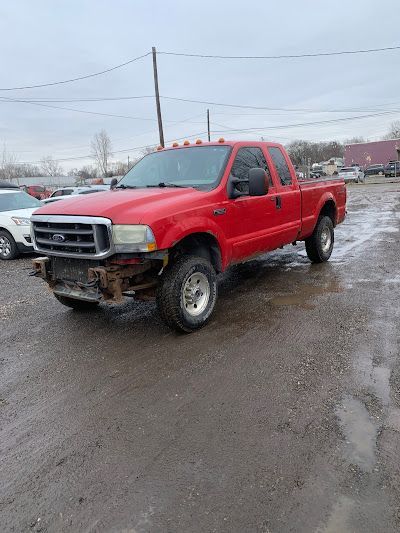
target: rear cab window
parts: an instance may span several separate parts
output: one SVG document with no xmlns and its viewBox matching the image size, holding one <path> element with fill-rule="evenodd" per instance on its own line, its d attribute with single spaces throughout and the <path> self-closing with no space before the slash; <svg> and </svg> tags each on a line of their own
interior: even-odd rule
<svg viewBox="0 0 400 533">
<path fill-rule="evenodd" d="M 292 186 L 292 175 L 289 167 L 284 155 L 279 147 L 268 147 L 268 152 L 272 160 L 282 186 Z"/>
</svg>

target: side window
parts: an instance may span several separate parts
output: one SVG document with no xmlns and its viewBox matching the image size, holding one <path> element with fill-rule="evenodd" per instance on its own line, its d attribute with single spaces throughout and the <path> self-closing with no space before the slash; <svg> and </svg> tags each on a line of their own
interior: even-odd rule
<svg viewBox="0 0 400 533">
<path fill-rule="evenodd" d="M 69 195 L 71 195 L 73 191 L 72 189 L 64 189 L 62 192 L 63 197 L 64 196 Z"/>
<path fill-rule="evenodd" d="M 245 147 L 239 149 L 232 166 L 231 173 L 234 177 L 245 180 L 248 179 L 248 173 L 251 168 L 261 168 L 265 170 L 268 176 L 269 183 L 271 184 L 271 179 L 269 169 L 263 153 L 261 149 L 257 147 Z M 243 184 L 237 184 L 236 188 L 240 191 L 245 193 L 248 192 L 248 183 L 244 182 Z"/>
<path fill-rule="evenodd" d="M 54 197 L 57 197 L 62 195 L 62 191 L 60 190 L 56 191 L 50 196 Z"/>
<path fill-rule="evenodd" d="M 278 174 L 282 185 L 285 186 L 292 184 L 292 179 L 290 171 L 285 158 L 282 152 L 279 148 L 275 147 L 267 148 L 272 159 Z"/>
</svg>

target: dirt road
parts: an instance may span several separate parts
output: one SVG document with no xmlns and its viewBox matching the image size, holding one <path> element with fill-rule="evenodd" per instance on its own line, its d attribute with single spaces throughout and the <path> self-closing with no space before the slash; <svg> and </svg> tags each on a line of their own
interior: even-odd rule
<svg viewBox="0 0 400 533">
<path fill-rule="evenodd" d="M 28 278 L 30 259 L 0 263 L 0 522 L 2 531 L 149 532 L 225 531 L 230 532 L 391 532 L 400 530 L 400 380 L 399 347 L 400 315 L 400 184 L 349 186 L 349 213 L 345 223 L 336 230 L 336 248 L 330 263 L 314 266 L 309 263 L 300 244 L 231 269 L 220 279 L 220 297 L 214 319 L 205 329 L 190 335 L 179 335 L 168 330 L 158 318 L 153 304 L 129 303 L 83 316 L 61 307 L 39 280 Z"/>
</svg>

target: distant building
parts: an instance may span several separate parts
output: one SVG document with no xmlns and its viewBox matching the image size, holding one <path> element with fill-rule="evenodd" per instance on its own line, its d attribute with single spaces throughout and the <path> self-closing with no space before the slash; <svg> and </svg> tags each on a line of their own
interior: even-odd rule
<svg viewBox="0 0 400 533">
<path fill-rule="evenodd" d="M 375 164 L 385 164 L 391 160 L 400 160 L 400 139 L 395 139 L 393 140 L 386 140 L 360 143 L 345 145 L 344 157 L 346 166 L 349 166 L 353 164 L 358 164 L 363 167 Z"/>
</svg>

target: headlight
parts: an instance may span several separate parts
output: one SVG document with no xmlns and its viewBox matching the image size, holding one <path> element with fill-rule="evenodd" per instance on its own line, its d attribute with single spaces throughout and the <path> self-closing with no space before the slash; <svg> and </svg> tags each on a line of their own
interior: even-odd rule
<svg viewBox="0 0 400 533">
<path fill-rule="evenodd" d="M 11 218 L 15 224 L 21 226 L 19 225 L 29 226 L 30 224 L 30 218 L 22 217 L 11 217 Z"/>
<path fill-rule="evenodd" d="M 113 225 L 112 229 L 113 235 L 113 241 L 116 251 L 120 253 L 141 252 L 146 252 L 153 251 L 157 249 L 155 238 L 151 228 L 145 225 Z"/>
</svg>

